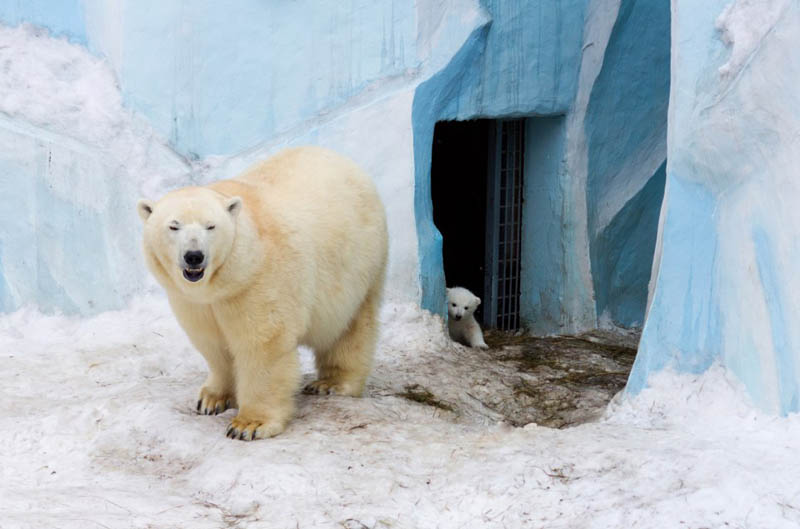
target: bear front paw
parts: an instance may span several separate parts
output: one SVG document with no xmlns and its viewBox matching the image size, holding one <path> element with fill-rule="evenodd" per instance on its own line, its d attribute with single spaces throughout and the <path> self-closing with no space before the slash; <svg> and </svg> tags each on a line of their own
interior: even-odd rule
<svg viewBox="0 0 800 529">
<path fill-rule="evenodd" d="M 229 395 L 216 393 L 212 392 L 206 388 L 202 388 L 197 402 L 196 409 L 198 414 L 207 415 L 217 415 L 232 407 L 235 407 L 234 399 Z"/>
<path fill-rule="evenodd" d="M 231 439 L 236 439 L 248 441 L 273 437 L 284 431 L 285 425 L 277 421 L 252 420 L 237 414 L 230 423 L 225 436 Z"/>
</svg>

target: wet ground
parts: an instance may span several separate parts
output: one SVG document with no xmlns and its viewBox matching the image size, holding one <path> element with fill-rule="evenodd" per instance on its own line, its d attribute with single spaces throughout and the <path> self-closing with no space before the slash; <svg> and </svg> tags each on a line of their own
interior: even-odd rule
<svg viewBox="0 0 800 529">
<path fill-rule="evenodd" d="M 526 336 L 514 336 L 498 332 L 490 333 L 485 337 L 497 362 L 514 365 L 518 370 L 518 378 L 513 385 L 513 399 L 499 402 L 497 411 L 504 415 L 511 424 L 522 425 L 533 422 L 543 426 L 562 428 L 590 420 L 601 414 L 612 397 L 624 388 L 635 358 L 638 336 L 626 336 L 597 331 L 583 335 L 541 338 Z"/>
<path fill-rule="evenodd" d="M 388 388 L 379 389 L 378 394 L 391 394 L 431 407 L 435 413 L 452 416 L 454 420 L 487 420 L 521 426 L 532 423 L 555 428 L 563 428 L 594 420 L 602 415 L 609 401 L 624 387 L 634 361 L 639 336 L 637 332 L 619 333 L 596 331 L 576 336 L 536 337 L 489 331 L 484 336 L 491 349 L 485 351 L 454 345 L 439 358 L 432 358 L 408 368 L 408 381 L 399 376 L 402 385 L 390 393 Z"/>
</svg>

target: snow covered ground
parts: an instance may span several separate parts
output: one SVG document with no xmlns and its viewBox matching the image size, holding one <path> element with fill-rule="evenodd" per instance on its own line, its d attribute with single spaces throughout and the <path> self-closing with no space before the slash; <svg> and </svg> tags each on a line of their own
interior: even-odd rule
<svg viewBox="0 0 800 529">
<path fill-rule="evenodd" d="M 799 417 L 779 418 L 762 415 L 743 398 L 744 391 L 718 367 L 699 377 L 662 373 L 636 399 L 613 402 L 604 420 L 563 431 L 534 426 L 514 428 L 481 418 L 453 415 L 379 391 L 395 377 L 402 380 L 420 364 L 434 365 L 453 348 L 444 337 L 440 320 L 407 305 L 387 305 L 375 370 L 365 398 L 299 396 L 298 414 L 285 433 L 274 439 L 248 443 L 228 440 L 223 434 L 234 410 L 217 417 L 197 416 L 192 409 L 205 374 L 203 359 L 191 347 L 160 296 L 137 298 L 131 308 L 86 319 L 44 315 L 28 308 L 0 318 L 0 383 L 4 389 L 0 417 L 0 528 L 184 527 L 344 527 L 348 528 L 503 527 L 719 527 L 786 528 L 800 525 Z M 460 384 L 458 373 L 441 360 L 441 370 L 419 370 L 426 387 Z M 304 352 L 304 372 L 311 377 L 310 355 Z"/>
</svg>

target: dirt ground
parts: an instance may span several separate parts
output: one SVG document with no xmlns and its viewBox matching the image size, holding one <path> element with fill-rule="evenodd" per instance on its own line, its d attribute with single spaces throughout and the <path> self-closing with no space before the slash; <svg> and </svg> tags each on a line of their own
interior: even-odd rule
<svg viewBox="0 0 800 529">
<path fill-rule="evenodd" d="M 451 417 L 454 421 L 470 420 L 506 422 L 517 427 L 535 423 L 541 426 L 564 428 L 591 421 L 602 415 L 609 401 L 624 387 L 633 364 L 639 337 L 638 332 L 618 333 L 595 331 L 577 336 L 537 337 L 489 330 L 484 336 L 490 350 L 472 349 L 453 344 L 437 358 L 421 359 L 420 363 L 406 366 L 406 376 L 397 380 L 397 365 L 392 377 L 378 377 L 372 391 L 379 395 L 393 395 L 431 407 L 434 412 Z M 391 384 L 381 384 L 380 379 L 394 379 Z"/>
</svg>

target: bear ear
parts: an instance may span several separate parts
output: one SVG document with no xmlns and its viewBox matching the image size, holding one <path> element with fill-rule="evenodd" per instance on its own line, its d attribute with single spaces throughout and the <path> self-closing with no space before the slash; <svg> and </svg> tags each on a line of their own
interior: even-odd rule
<svg viewBox="0 0 800 529">
<path fill-rule="evenodd" d="M 480 298 L 476 296 L 475 298 L 476 302 L 476 306 L 480 305 L 481 304 L 481 300 Z"/>
<path fill-rule="evenodd" d="M 140 217 L 142 221 L 146 221 L 153 212 L 154 206 L 152 202 L 145 199 L 141 199 L 137 204 L 137 210 Z"/>
<path fill-rule="evenodd" d="M 225 208 L 234 218 L 238 215 L 242 208 L 242 198 L 236 196 L 229 199 L 226 203 Z"/>
</svg>

